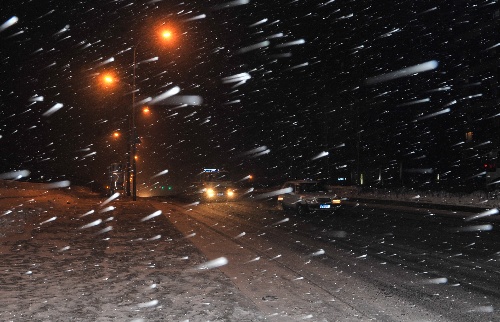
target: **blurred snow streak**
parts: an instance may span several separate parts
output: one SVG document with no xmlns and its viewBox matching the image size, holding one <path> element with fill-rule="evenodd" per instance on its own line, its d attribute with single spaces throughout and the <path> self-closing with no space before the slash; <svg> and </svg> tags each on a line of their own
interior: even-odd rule
<svg viewBox="0 0 500 322">
<path fill-rule="evenodd" d="M 116 208 L 113 206 L 109 206 L 107 207 L 102 209 L 98 212 L 102 213 L 114 210 Z"/>
<path fill-rule="evenodd" d="M 418 118 L 413 122 L 427 119 L 443 114 L 448 113 L 452 110 L 449 108 L 448 108 L 429 114 Z"/>
<path fill-rule="evenodd" d="M 116 192 L 117 193 L 115 193 L 106 200 L 99 206 L 103 207 L 104 206 L 113 200 L 119 197 L 120 194 Z"/>
<path fill-rule="evenodd" d="M 260 257 L 257 257 L 253 259 L 246 262 L 247 263 L 258 261 L 260 260 Z"/>
<path fill-rule="evenodd" d="M 495 208 L 480 213 L 469 217 L 464 220 L 466 221 L 470 221 L 481 218 L 490 216 L 495 215 L 499 213 L 499 209 Z"/>
<path fill-rule="evenodd" d="M 438 67 L 438 63 L 435 59 L 424 63 L 405 68 L 392 72 L 368 78 L 366 82 L 369 85 L 371 85 L 391 80 L 403 77 L 411 76 L 411 75 L 435 69 Z"/>
<path fill-rule="evenodd" d="M 40 225 L 42 225 L 49 222 L 53 221 L 57 219 L 57 217 L 53 217 L 40 223 Z"/>
<path fill-rule="evenodd" d="M 320 153 L 311 159 L 311 160 L 315 160 L 329 155 L 329 152 L 324 151 Z"/>
<path fill-rule="evenodd" d="M 151 219 L 160 215 L 161 215 L 162 211 L 160 210 L 159 210 L 141 219 L 141 222 L 143 222 Z"/>
<path fill-rule="evenodd" d="M 0 174 L 0 180 L 15 180 L 20 179 L 24 177 L 28 177 L 30 175 L 30 171 L 26 170 L 20 170 L 18 171 L 13 171 Z"/>
<path fill-rule="evenodd" d="M 87 212 L 80 216 L 80 218 L 84 217 L 91 214 L 95 212 L 94 210 L 91 210 Z"/>
<path fill-rule="evenodd" d="M 278 225 L 282 223 L 288 222 L 289 220 L 289 218 L 285 218 L 285 219 L 279 221 L 273 224 L 274 225 Z"/>
<path fill-rule="evenodd" d="M 239 53 L 245 53 L 250 51 L 255 50 L 262 48 L 267 47 L 270 45 L 270 42 L 266 40 L 249 46 L 245 47 L 242 48 L 237 51 Z"/>
<path fill-rule="evenodd" d="M 219 257 L 219 258 L 206 262 L 197 266 L 197 269 L 202 270 L 211 269 L 223 266 L 227 264 L 228 264 L 228 260 L 224 257 Z"/>
<path fill-rule="evenodd" d="M 246 234 L 247 233 L 243 232 L 241 233 L 235 237 L 234 236 L 235 239 L 245 236 Z"/>
<path fill-rule="evenodd" d="M 59 103 L 57 103 L 48 110 L 44 113 L 41 115 L 45 116 L 49 116 L 53 114 L 63 107 L 63 104 Z"/>
<path fill-rule="evenodd" d="M 63 181 L 46 184 L 45 183 L 42 187 L 45 189 L 49 189 L 62 188 L 69 187 L 70 185 L 70 181 L 66 180 Z"/>
<path fill-rule="evenodd" d="M 241 5 L 249 4 L 250 2 L 250 0 L 235 0 L 233 1 L 232 1 L 219 5 L 213 7 L 213 10 L 219 10 L 228 8 Z"/>
<path fill-rule="evenodd" d="M 160 105 L 181 105 L 179 104 L 194 106 L 198 106 L 203 104 L 203 99 L 201 96 L 197 95 L 174 95 L 163 100 L 163 103 Z"/>
<path fill-rule="evenodd" d="M 475 312 L 490 313 L 494 312 L 494 310 L 493 306 L 480 306 L 468 311 L 469 312 Z"/>
<path fill-rule="evenodd" d="M 281 189 L 265 193 L 255 196 L 256 199 L 261 199 L 270 197 L 292 192 L 292 188 L 283 188 L 285 189 Z"/>
<path fill-rule="evenodd" d="M 325 254 L 325 251 L 322 249 L 319 250 L 311 254 L 313 256 L 317 256 Z"/>
<path fill-rule="evenodd" d="M 154 98 L 150 101 L 149 102 L 150 104 L 154 104 L 164 100 L 170 97 L 179 93 L 180 91 L 180 87 L 176 86 L 159 95 Z"/>
<path fill-rule="evenodd" d="M 195 20 L 202 19 L 206 18 L 206 15 L 204 14 L 202 14 L 197 16 L 184 20 L 187 21 L 191 21 Z"/>
<path fill-rule="evenodd" d="M 444 284 L 448 283 L 448 279 L 444 277 L 440 278 L 435 278 L 424 281 L 424 283 L 429 284 Z"/>
<path fill-rule="evenodd" d="M 479 225 L 463 227 L 458 229 L 457 231 L 460 232 L 476 232 L 485 231 L 489 231 L 493 230 L 493 226 L 490 224 L 486 224 L 482 225 Z"/>
<path fill-rule="evenodd" d="M 250 155 L 262 152 L 263 151 L 267 150 L 267 146 L 264 145 L 250 150 L 239 154 L 238 157 L 247 156 L 245 155 Z"/>
<path fill-rule="evenodd" d="M 143 308 L 152 307 L 158 305 L 158 300 L 154 300 L 147 302 L 138 304 L 138 307 Z"/>
<path fill-rule="evenodd" d="M 305 44 L 305 40 L 304 39 L 301 39 L 297 40 L 281 44 L 277 45 L 276 48 L 280 48 L 285 47 L 296 45 L 303 44 Z"/>
<path fill-rule="evenodd" d="M 103 220 L 100 219 L 96 220 L 90 223 L 80 227 L 80 229 L 84 229 L 99 225 L 99 224 L 103 222 L 101 221 Z"/>
<path fill-rule="evenodd" d="M 0 32 L 8 28 L 18 22 L 18 20 L 19 20 L 17 16 L 13 16 L 5 22 L 0 26 Z"/>
<path fill-rule="evenodd" d="M 113 229 L 112 226 L 108 226 L 104 228 L 96 233 L 97 234 L 101 234 L 111 231 Z"/>
</svg>

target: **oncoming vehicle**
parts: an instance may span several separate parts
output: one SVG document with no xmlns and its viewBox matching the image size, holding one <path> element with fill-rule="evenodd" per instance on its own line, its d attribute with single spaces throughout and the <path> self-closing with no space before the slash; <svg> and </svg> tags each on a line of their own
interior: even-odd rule
<svg viewBox="0 0 500 322">
<path fill-rule="evenodd" d="M 236 197 L 236 190 L 232 181 L 231 181 L 229 172 L 224 170 L 209 168 L 211 169 L 204 169 L 200 176 L 200 180 L 198 183 L 198 192 L 201 193 L 201 199 L 207 201 L 225 201 L 234 200 Z"/>
<path fill-rule="evenodd" d="M 311 180 L 297 180 L 286 182 L 282 187 L 283 193 L 278 196 L 278 202 L 284 210 L 295 210 L 298 214 L 303 214 L 314 211 L 332 211 L 338 208 L 341 204 L 341 199 L 335 194 L 328 191 L 320 182 Z"/>
</svg>

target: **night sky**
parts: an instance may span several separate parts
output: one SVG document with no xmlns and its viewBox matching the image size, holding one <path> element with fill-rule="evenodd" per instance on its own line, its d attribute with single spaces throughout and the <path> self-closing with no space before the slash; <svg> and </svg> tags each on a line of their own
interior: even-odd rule
<svg viewBox="0 0 500 322">
<path fill-rule="evenodd" d="M 138 103 L 136 117 L 137 130 L 142 142 L 138 147 L 139 184 L 150 185 L 155 182 L 178 185 L 190 181 L 204 167 L 224 167 L 232 172 L 236 180 L 252 173 L 259 182 L 279 184 L 287 178 L 322 178 L 334 183 L 341 177 L 354 184 L 362 172 L 365 185 L 412 185 L 425 188 L 437 186 L 460 190 L 482 184 L 478 178 L 485 154 L 499 145 L 499 6 L 497 1 L 263 1 L 172 1 L 168 0 L 120 1 L 39 1 L 3 0 L 0 16 L 0 173 L 18 170 L 31 170 L 30 181 L 70 180 L 79 184 L 103 181 L 107 164 L 124 161 L 132 102 L 133 49 L 136 45 L 136 102 L 157 98 L 149 115 L 142 114 Z M 111 71 L 120 79 L 114 87 L 104 88 L 99 77 Z M 158 31 L 161 26 L 171 27 L 175 38 L 167 43 L 159 41 Z M 181 89 L 177 97 L 159 101 L 159 96 L 176 87 Z M 111 135 L 117 130 L 124 134 L 118 140 Z M 191 106 L 187 97 L 203 101 Z M 408 175 L 401 179 L 399 173 L 403 167 Z M 168 168 L 168 174 L 150 178 Z M 466 140 L 466 132 L 473 132 L 472 140 Z"/>
</svg>

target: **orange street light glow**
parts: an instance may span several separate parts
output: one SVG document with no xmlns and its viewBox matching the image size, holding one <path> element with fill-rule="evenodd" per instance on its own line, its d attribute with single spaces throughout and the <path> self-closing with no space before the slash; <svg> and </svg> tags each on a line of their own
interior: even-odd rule
<svg viewBox="0 0 500 322">
<path fill-rule="evenodd" d="M 159 27 L 156 32 L 159 40 L 160 41 L 162 45 L 168 45 L 169 47 L 175 45 L 177 42 L 178 32 L 177 34 L 175 26 L 169 25 L 162 25 L 164 26 L 159 26 Z"/>
<path fill-rule="evenodd" d="M 146 106 L 142 108 L 144 109 L 142 110 L 144 114 L 149 114 L 150 112 L 150 111 L 149 107 Z"/>
<path fill-rule="evenodd" d="M 120 133 L 118 132 L 114 132 L 113 135 L 114 138 L 118 138 L 120 135 Z"/>
<path fill-rule="evenodd" d="M 101 76 L 101 80 L 104 86 L 110 86 L 114 84 L 117 81 L 114 75 L 113 74 L 108 72 L 109 73 L 105 73 Z"/>
<path fill-rule="evenodd" d="M 163 30 L 162 32 L 162 36 L 164 39 L 168 39 L 172 37 L 172 32 L 169 30 Z"/>
</svg>

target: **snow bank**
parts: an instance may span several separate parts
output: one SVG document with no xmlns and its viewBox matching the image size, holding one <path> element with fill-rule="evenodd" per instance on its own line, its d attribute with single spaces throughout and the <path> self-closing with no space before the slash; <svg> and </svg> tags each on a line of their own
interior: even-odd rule
<svg viewBox="0 0 500 322">
<path fill-rule="evenodd" d="M 419 191 L 414 189 L 400 188 L 388 189 L 350 186 L 346 187 L 342 186 L 332 186 L 331 190 L 343 197 L 355 199 L 355 198 L 413 202 L 435 204 L 449 205 L 468 206 L 490 208 L 500 207 L 500 199 L 496 192 L 492 192 L 478 191 L 473 193 L 467 194 L 454 193 L 442 191 Z"/>
</svg>

